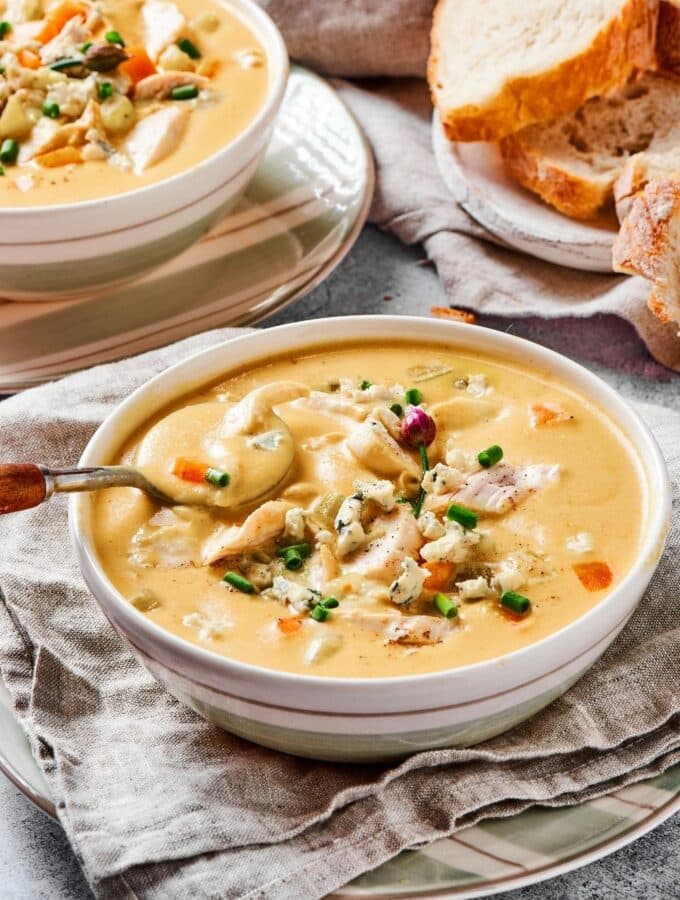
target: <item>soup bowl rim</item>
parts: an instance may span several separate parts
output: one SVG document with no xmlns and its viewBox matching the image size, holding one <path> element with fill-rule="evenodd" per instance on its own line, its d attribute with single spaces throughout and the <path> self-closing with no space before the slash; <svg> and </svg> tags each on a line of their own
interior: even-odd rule
<svg viewBox="0 0 680 900">
<path fill-rule="evenodd" d="M 578 657 L 588 652 L 591 627 L 607 614 L 608 630 L 603 635 L 594 627 L 592 645 L 612 641 L 638 603 L 659 562 L 670 526 L 671 488 L 664 458 L 646 423 L 614 389 L 579 364 L 556 352 L 514 335 L 466 324 L 414 316 L 361 315 L 309 320 L 263 329 L 230 338 L 184 358 L 142 384 L 106 417 L 87 444 L 79 465 L 102 465 L 146 419 L 180 397 L 215 382 L 230 371 L 263 362 L 276 344 L 275 355 L 284 355 L 286 346 L 292 353 L 359 340 L 366 344 L 382 339 L 407 343 L 437 345 L 518 361 L 526 359 L 599 406 L 626 435 L 645 478 L 649 511 L 646 530 L 635 562 L 612 591 L 581 616 L 538 641 L 504 655 L 463 666 L 409 675 L 366 677 L 336 677 L 283 671 L 233 659 L 192 643 L 153 622 L 122 596 L 108 579 L 98 559 L 89 526 L 89 496 L 72 494 L 69 515 L 72 542 L 85 580 L 103 612 L 124 634 L 142 636 L 145 645 L 159 649 L 158 660 L 173 660 L 174 670 L 201 685 L 197 672 L 210 672 L 212 682 L 277 688 L 286 700 L 294 703 L 296 695 L 309 687 L 315 696 L 314 707 L 333 706 L 334 699 L 358 690 L 390 696 L 395 709 L 402 705 L 393 688 L 405 685 L 422 690 L 422 707 L 432 706 L 427 687 L 483 684 L 516 672 L 522 687 L 551 673 L 550 667 L 570 645 Z M 632 596 L 634 600 L 623 617 L 616 615 L 617 604 Z M 243 350 L 237 363 L 224 364 L 225 350 L 232 358 Z M 471 691 L 468 702 L 486 698 Z M 405 704 L 414 709 L 414 690 Z M 124 426 L 127 417 L 135 418 L 135 425 Z"/>
<path fill-rule="evenodd" d="M 154 194 L 166 196 L 179 184 L 194 188 L 189 192 L 198 196 L 202 190 L 202 177 L 211 169 L 231 160 L 235 162 L 272 122 L 281 105 L 286 88 L 289 71 L 289 59 L 284 41 L 276 25 L 266 11 L 253 0 L 206 0 L 210 4 L 237 11 L 236 15 L 252 27 L 263 45 L 269 68 L 269 82 L 265 100 L 245 129 L 230 141 L 192 167 L 165 178 L 116 194 L 65 203 L 45 204 L 26 206 L 0 206 L 0 218 L 33 220 L 44 219 L 45 215 L 76 216 L 96 211 L 105 205 L 107 216 L 111 216 L 117 207 L 139 207 L 139 217 L 148 217 L 148 204 Z"/>
</svg>

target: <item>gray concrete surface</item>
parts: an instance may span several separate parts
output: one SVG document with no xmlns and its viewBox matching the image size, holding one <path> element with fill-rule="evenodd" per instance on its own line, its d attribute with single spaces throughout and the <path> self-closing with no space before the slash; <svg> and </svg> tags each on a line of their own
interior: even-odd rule
<svg viewBox="0 0 680 900">
<path fill-rule="evenodd" d="M 304 318 L 353 313 L 428 314 L 430 306 L 446 304 L 433 269 L 419 265 L 420 250 L 403 247 L 389 237 L 368 228 L 341 267 L 322 286 L 263 323 L 267 325 L 294 321 Z M 60 827 L 34 808 L 10 783 L 0 778 L 0 900 L 85 900 L 92 896 Z M 664 900 L 680 897 L 680 815 L 631 845 L 604 859 L 571 873 L 528 888 L 495 896 L 516 900 Z M 588 366 L 628 396 L 667 404 L 680 403 L 680 379 L 654 365 L 627 325 L 613 327 L 611 322 L 602 321 L 588 324 L 589 335 L 601 331 L 602 339 L 584 340 L 577 345 Z M 536 320 L 484 321 L 487 325 L 505 329 L 560 349 L 562 329 Z M 605 366 L 613 340 L 626 348 L 629 361 L 626 372 L 613 371 Z M 573 331 L 568 339 L 573 346 Z"/>
</svg>

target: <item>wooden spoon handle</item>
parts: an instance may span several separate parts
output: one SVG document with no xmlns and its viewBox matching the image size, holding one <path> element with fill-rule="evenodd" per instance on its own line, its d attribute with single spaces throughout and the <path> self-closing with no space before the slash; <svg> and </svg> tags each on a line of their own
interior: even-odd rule
<svg viewBox="0 0 680 900">
<path fill-rule="evenodd" d="M 0 465 L 0 514 L 5 514 L 37 506 L 46 499 L 47 487 L 44 474 L 36 464 L 17 463 Z"/>
</svg>

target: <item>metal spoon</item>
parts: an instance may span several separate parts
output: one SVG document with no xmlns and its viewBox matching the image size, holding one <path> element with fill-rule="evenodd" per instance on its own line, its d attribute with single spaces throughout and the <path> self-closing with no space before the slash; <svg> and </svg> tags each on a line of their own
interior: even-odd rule
<svg viewBox="0 0 680 900">
<path fill-rule="evenodd" d="M 87 491 L 113 487 L 135 487 L 147 493 L 155 500 L 166 505 L 173 505 L 177 502 L 161 491 L 136 469 L 125 466 L 105 466 L 86 468 L 69 468 L 57 469 L 29 463 L 0 464 L 0 515 L 34 507 L 49 499 L 54 493 Z"/>
</svg>

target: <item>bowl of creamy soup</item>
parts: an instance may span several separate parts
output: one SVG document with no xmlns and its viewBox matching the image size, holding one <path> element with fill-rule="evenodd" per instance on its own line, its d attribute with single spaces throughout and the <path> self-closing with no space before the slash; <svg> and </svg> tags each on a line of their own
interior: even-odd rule
<svg viewBox="0 0 680 900">
<path fill-rule="evenodd" d="M 99 291 L 138 276 L 182 252 L 225 214 L 242 193 L 266 147 L 285 89 L 289 62 L 282 39 L 268 16 L 251 0 L 5 0 L 0 11 L 0 297 L 19 300 L 70 298 Z"/>
<path fill-rule="evenodd" d="M 71 509 L 72 532 L 84 578 L 107 616 L 145 666 L 177 697 L 218 725 L 262 744 L 304 756 L 349 761 L 395 758 L 419 749 L 479 743 L 531 716 L 569 688 L 596 661 L 633 613 L 661 555 L 669 521 L 670 495 L 665 464 L 650 432 L 625 402 L 598 378 L 562 356 L 504 333 L 442 321 L 381 316 L 342 318 L 278 327 L 232 340 L 179 363 L 136 391 L 99 427 L 80 464 L 134 464 L 174 503 L 162 506 L 131 487 L 75 497 Z"/>
</svg>

